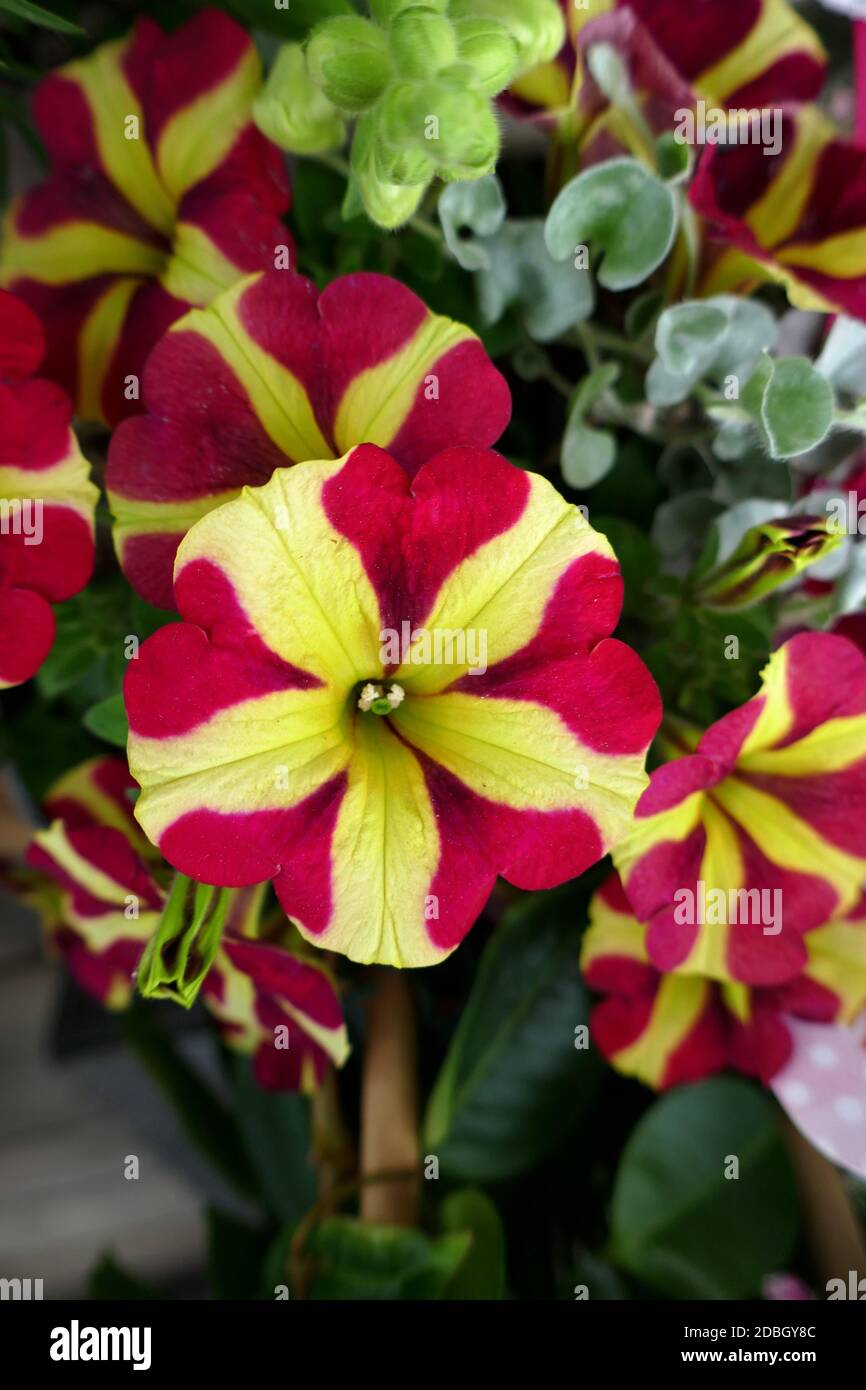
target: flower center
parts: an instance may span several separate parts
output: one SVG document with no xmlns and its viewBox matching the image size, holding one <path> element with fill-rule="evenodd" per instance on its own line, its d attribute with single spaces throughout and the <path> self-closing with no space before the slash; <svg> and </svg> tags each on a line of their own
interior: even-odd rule
<svg viewBox="0 0 866 1390">
<path fill-rule="evenodd" d="M 363 683 L 360 687 L 356 706 L 363 712 L 381 716 L 387 716 L 399 707 L 405 697 L 405 690 L 397 683 L 385 683 L 371 681 Z"/>
</svg>

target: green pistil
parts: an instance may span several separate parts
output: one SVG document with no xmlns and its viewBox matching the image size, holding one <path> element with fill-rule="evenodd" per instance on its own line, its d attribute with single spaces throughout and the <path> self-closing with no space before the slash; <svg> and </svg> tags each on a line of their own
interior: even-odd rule
<svg viewBox="0 0 866 1390">
<path fill-rule="evenodd" d="M 392 713 L 402 702 L 405 697 L 405 692 L 399 684 L 393 683 L 386 689 L 380 682 L 368 682 L 362 687 L 357 703 L 359 709 L 365 713 L 371 713 L 378 716 L 386 716 Z"/>
</svg>

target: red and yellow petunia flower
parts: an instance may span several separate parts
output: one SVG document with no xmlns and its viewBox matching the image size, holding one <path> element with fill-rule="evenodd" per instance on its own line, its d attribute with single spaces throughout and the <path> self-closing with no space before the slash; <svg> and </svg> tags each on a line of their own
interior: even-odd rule
<svg viewBox="0 0 866 1390">
<path fill-rule="evenodd" d="M 453 951 L 479 915 L 498 873 L 523 889 L 551 886 L 582 872 L 621 838 L 646 779 L 643 758 L 661 717 L 658 693 L 646 669 L 629 647 L 608 638 L 619 617 L 623 586 L 611 546 L 543 479 L 515 468 L 497 454 L 463 447 L 446 450 L 422 466 L 413 478 L 382 449 L 364 444 L 340 460 L 303 462 L 210 513 L 190 530 L 176 556 L 175 595 L 184 623 L 167 625 L 144 643 L 125 680 L 131 767 L 142 788 L 135 815 L 169 862 L 199 880 L 233 887 L 272 879 L 286 913 L 310 941 L 363 962 L 423 967 Z"/>
<path fill-rule="evenodd" d="M 26 857 L 30 869 L 17 876 L 19 889 L 41 912 L 48 940 L 58 950 L 79 986 L 109 1009 L 120 1010 L 129 1006 L 142 953 L 157 925 L 165 900 L 165 866 L 134 820 L 132 795 L 135 785 L 123 760 L 102 756 L 78 766 L 56 783 L 44 801 L 51 825 L 36 834 Z M 315 1089 L 330 1064 L 341 1066 L 350 1051 L 341 1008 L 329 974 L 294 948 L 293 933 L 282 917 L 262 928 L 262 894 L 236 894 L 232 904 L 228 924 L 200 995 L 231 1048 L 251 1056 L 257 1081 L 267 1089 Z"/>
<path fill-rule="evenodd" d="M 35 119 L 53 166 L 49 177 L 13 205 L 8 216 L 0 265 L 1 281 L 21 295 L 42 317 L 48 336 L 47 374 L 71 392 L 81 417 L 113 423 L 139 408 L 135 384 L 151 346 L 192 305 L 203 305 L 248 272 L 273 264 L 276 248 L 290 243 L 280 219 L 289 202 L 282 156 L 251 124 L 251 107 L 261 85 L 261 65 L 252 41 L 240 26 L 222 12 L 207 9 L 167 36 L 149 18 L 139 19 L 129 37 L 108 43 L 45 78 L 36 89 Z"/>
<path fill-rule="evenodd" d="M 593 140 L 606 127 L 621 140 L 625 132 L 586 69 L 586 51 L 593 43 L 609 43 L 620 53 L 652 128 L 665 128 L 677 106 L 690 105 L 698 98 L 722 108 L 759 108 L 785 101 L 809 101 L 819 95 L 827 63 L 818 36 L 786 0 L 693 0 L 685 23 L 681 0 L 587 0 L 586 5 L 563 0 L 570 36 L 558 59 L 520 77 L 510 91 L 530 109 L 539 108 L 562 119 L 570 110 L 584 139 Z"/>
<path fill-rule="evenodd" d="M 802 309 L 842 312 L 866 320 L 866 150 L 839 136 L 818 108 L 804 106 L 783 108 L 780 153 L 768 156 L 758 144 L 716 145 L 705 150 L 689 193 L 692 206 L 708 220 L 710 233 L 728 246 L 710 259 L 699 283 L 701 295 L 750 288 L 770 278 L 784 284 L 791 302 Z"/>
<path fill-rule="evenodd" d="M 320 295 L 311 282 L 293 273 L 274 271 L 245 280 L 206 308 L 184 317 L 154 350 L 144 375 L 145 415 L 125 422 L 112 438 L 107 479 L 117 552 L 126 576 L 142 596 L 161 607 L 173 607 L 172 566 L 179 541 L 195 521 L 248 486 L 264 484 L 276 468 L 311 459 L 335 459 L 360 442 L 386 447 L 410 473 L 448 444 L 491 446 L 507 425 L 511 406 L 509 389 L 475 335 L 463 325 L 431 313 L 419 298 L 399 282 L 378 274 L 357 274 L 337 279 Z"/>
<path fill-rule="evenodd" d="M 46 658 L 54 640 L 55 620 L 51 605 L 73 596 L 90 580 L 94 560 L 94 513 L 99 494 L 71 427 L 72 404 L 57 384 L 32 377 L 44 355 L 42 326 L 29 308 L 10 294 L 0 290 L 0 688 L 16 685 L 32 677 Z"/>
<path fill-rule="evenodd" d="M 131 794 L 136 786 L 122 759 L 106 756 L 83 763 L 61 778 L 48 793 L 43 806 L 51 825 L 35 835 L 27 855 L 28 865 L 39 874 L 31 880 L 29 896 L 41 907 L 48 940 L 59 950 L 78 985 L 110 1010 L 128 1007 L 134 990 L 134 977 L 144 946 L 157 924 L 165 896 L 152 871 L 158 857 L 135 821 Z"/>
<path fill-rule="evenodd" d="M 320 1085 L 331 1066 L 342 1067 L 350 1050 L 340 1004 L 329 975 L 309 958 L 285 948 L 293 933 L 283 918 L 282 928 L 267 941 L 249 940 L 234 932 L 225 935 L 212 967 L 203 983 L 201 999 L 218 1022 L 227 1045 L 252 1058 L 254 1077 L 265 1090 L 292 1090 L 310 1094 Z"/>
<path fill-rule="evenodd" d="M 861 898 L 848 917 L 806 933 L 806 960 L 800 972 L 788 982 L 770 987 L 753 987 L 679 971 L 662 974 L 652 963 L 647 946 L 647 927 L 636 918 L 616 874 L 611 875 L 589 904 L 590 925 L 582 942 L 581 965 L 589 987 L 606 996 L 592 1011 L 590 1026 L 593 1041 L 617 1070 L 660 1090 L 701 1079 L 729 1066 L 769 1082 L 791 1057 L 792 1041 L 787 1021 L 790 1016 L 818 1023 L 852 1022 L 866 1003 L 866 898 Z"/>
<path fill-rule="evenodd" d="M 657 768 L 637 808 L 633 830 L 614 851 L 614 860 L 637 918 L 647 925 L 646 949 L 655 968 L 754 985 L 781 985 L 798 975 L 808 960 L 803 934 L 851 911 L 859 901 L 866 874 L 866 658 L 849 640 L 828 634 L 804 633 L 794 637 L 771 656 L 759 694 L 706 730 L 693 751 Z"/>
</svg>

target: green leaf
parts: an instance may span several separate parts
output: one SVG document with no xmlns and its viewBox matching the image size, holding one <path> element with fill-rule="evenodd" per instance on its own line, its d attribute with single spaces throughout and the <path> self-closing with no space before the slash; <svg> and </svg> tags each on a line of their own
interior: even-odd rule
<svg viewBox="0 0 866 1390">
<path fill-rule="evenodd" d="M 819 356 L 815 363 L 815 369 L 828 378 L 838 390 L 854 397 L 862 396 L 866 391 L 866 324 L 840 315 L 836 317 Z"/>
<path fill-rule="evenodd" d="M 703 301 L 688 301 L 670 307 L 662 313 L 657 324 L 655 344 L 658 356 L 646 377 L 646 395 L 651 404 L 662 407 L 683 402 L 702 378 L 721 383 L 732 376 L 746 383 L 761 355 L 776 337 L 776 323 L 771 313 L 760 303 L 727 295 L 720 295 Z"/>
<path fill-rule="evenodd" d="M 57 628 L 58 639 L 38 673 L 36 679 L 39 690 L 47 699 L 53 699 L 69 690 L 90 673 L 103 654 L 98 638 L 92 634 L 63 626 L 62 609 Z"/>
<path fill-rule="evenodd" d="M 80 725 L 58 719 L 55 711 L 48 708 L 43 700 L 38 696 L 17 718 L 10 717 L 0 724 L 0 758 L 14 761 L 16 773 L 22 780 L 35 803 L 39 803 L 53 783 L 72 766 L 94 755 L 91 738 Z"/>
<path fill-rule="evenodd" d="M 835 404 L 833 387 L 805 358 L 788 358 L 774 361 L 763 394 L 760 416 L 769 450 L 775 458 L 791 458 L 802 454 L 822 442 L 832 426 Z"/>
<path fill-rule="evenodd" d="M 665 301 L 663 292 L 658 290 L 650 290 L 640 294 L 629 306 L 626 312 L 624 323 L 626 335 L 631 340 L 638 340 L 647 336 L 657 323 L 659 315 L 663 310 Z"/>
<path fill-rule="evenodd" d="M 622 442 L 614 468 L 596 488 L 593 497 L 593 525 L 598 529 L 598 517 L 605 514 L 627 519 L 639 527 L 647 543 L 647 518 L 651 516 L 668 491 L 658 475 L 656 450 L 634 435 L 626 435 Z"/>
<path fill-rule="evenodd" d="M 229 1060 L 235 1097 L 236 1113 L 244 1143 L 270 1207 L 282 1222 L 293 1228 L 315 1202 L 316 1195 L 315 1172 L 309 1161 L 310 1145 L 309 1100 L 297 1093 L 264 1091 L 255 1081 L 249 1060 L 234 1053 Z"/>
<path fill-rule="evenodd" d="M 749 436 L 750 446 L 744 450 L 738 443 L 735 453 L 732 447 L 735 438 L 733 425 L 722 429 L 714 442 L 713 449 L 717 457 L 730 465 L 719 479 L 716 493 L 720 500 L 732 503 L 756 497 L 785 501 L 789 512 L 794 498 L 792 471 L 786 461 L 770 459 L 761 445 L 759 437 L 753 428 Z"/>
<path fill-rule="evenodd" d="M 660 504 L 654 515 L 650 534 L 654 545 L 662 559 L 663 567 L 668 572 L 685 574 L 700 553 L 710 524 L 724 509 L 724 505 L 708 493 L 701 490 L 693 490 L 671 498 Z"/>
<path fill-rule="evenodd" d="M 447 1233 L 468 1232 L 471 1237 L 471 1246 L 448 1286 L 446 1297 L 458 1300 L 499 1300 L 505 1297 L 506 1268 L 505 1235 L 499 1214 L 493 1202 L 482 1190 L 469 1188 L 450 1194 L 442 1204 L 439 1213 L 441 1229 Z"/>
<path fill-rule="evenodd" d="M 736 1078 L 715 1078 L 697 1085 L 679 1088 L 657 1100 L 635 1128 L 627 1144 L 617 1173 L 612 1206 L 613 1253 L 619 1264 L 656 1289 L 673 1298 L 734 1299 L 756 1297 L 764 1275 L 786 1267 L 797 1237 L 798 1211 L 794 1180 L 778 1129 L 774 1105 L 756 1086 Z M 739 1177 L 726 1178 L 725 1172 L 732 1156 L 739 1161 Z"/>
<path fill-rule="evenodd" d="M 172 1104 L 188 1135 L 200 1150 L 245 1197 L 257 1195 L 257 1185 L 233 1115 L 214 1094 L 198 1073 L 179 1053 L 173 1041 L 154 1019 L 152 1006 L 136 1004 L 122 1016 L 125 1039 L 162 1092 Z"/>
<path fill-rule="evenodd" d="M 227 1300 L 251 1300 L 259 1297 L 261 1271 L 270 1243 L 266 1234 L 249 1226 L 231 1214 L 210 1206 L 207 1210 L 208 1253 L 207 1260 L 209 1284 L 216 1298 Z"/>
<path fill-rule="evenodd" d="M 506 205 L 501 186 L 495 175 L 488 175 L 476 180 L 455 182 L 445 186 L 438 201 L 437 211 L 447 246 L 461 267 L 467 271 L 490 270 L 491 256 L 483 241 L 493 236 L 501 227 L 506 217 Z M 467 230 L 474 234 L 470 237 L 464 236 Z"/>
<path fill-rule="evenodd" d="M 579 382 L 573 394 L 572 402 L 572 414 L 585 415 L 619 378 L 620 370 L 619 364 L 611 362 L 597 367 Z"/>
<path fill-rule="evenodd" d="M 675 201 L 671 190 L 635 160 L 619 158 L 595 166 L 579 174 L 564 187 L 553 203 L 545 223 L 545 238 L 548 249 L 556 261 L 572 260 L 579 245 L 589 242 L 604 253 L 598 275 L 599 283 L 614 292 L 640 285 L 664 260 L 673 245 L 677 218 Z"/>
<path fill-rule="evenodd" d="M 659 569 L 659 558 L 655 549 L 644 531 L 623 517 L 609 517 L 599 513 L 597 506 L 593 506 L 592 513 L 593 527 L 608 537 L 620 566 L 625 589 L 623 616 L 647 619 L 647 587 L 657 576 Z"/>
<path fill-rule="evenodd" d="M 453 1234 L 434 1240 L 419 1231 L 366 1225 L 350 1218 L 336 1218 L 319 1223 L 310 1237 L 306 1249 L 319 1263 L 308 1295 L 314 1299 L 341 1300 L 345 1299 L 400 1300 L 439 1299 L 467 1254 L 473 1238 L 467 1233 Z"/>
<path fill-rule="evenodd" d="M 304 39 L 313 26 L 332 16 L 358 13 L 348 0 L 289 0 L 287 7 L 277 9 L 273 0 L 230 0 L 228 8 L 249 27 L 280 35 L 284 39 Z"/>
<path fill-rule="evenodd" d="M 601 1071 L 596 1054 L 575 1048 L 575 1027 L 586 1022 L 588 1005 L 578 966 L 575 927 L 581 903 L 571 891 L 534 896 L 509 911 L 484 952 L 472 992 L 461 1017 L 431 1097 L 424 1126 L 424 1152 L 438 1155 L 445 1176 L 474 1182 L 501 1181 L 529 1168 L 577 1121 L 581 1110 L 594 1095 Z"/>
<path fill-rule="evenodd" d="M 88 1297 L 93 1300 L 104 1301 L 145 1301 L 165 1298 L 163 1294 L 123 1268 L 115 1259 L 112 1254 L 104 1254 L 99 1260 L 88 1276 Z"/>
<path fill-rule="evenodd" d="M 561 466 L 563 477 L 570 487 L 578 490 L 590 488 L 606 476 L 614 464 L 616 456 L 616 438 L 611 432 L 598 430 L 584 424 L 581 418 L 571 415 L 564 434 L 561 452 Z"/>
<path fill-rule="evenodd" d="M 694 302 L 674 306 L 661 314 L 656 335 L 656 348 L 665 368 L 674 374 L 683 375 L 691 372 L 705 360 L 711 362 L 714 358 L 720 341 L 728 326 L 728 318 L 721 309 L 709 303 Z"/>
<path fill-rule="evenodd" d="M 97 701 L 117 692 L 126 664 L 128 640 L 133 637 L 141 641 L 171 619 L 170 615 L 138 599 L 120 576 L 116 574 L 104 579 L 97 579 L 79 594 L 59 606 L 54 647 L 37 675 L 37 687 L 49 700 L 63 694 L 83 713 Z"/>
<path fill-rule="evenodd" d="M 108 697 L 94 705 L 83 715 L 83 722 L 86 728 L 96 736 L 117 747 L 126 747 L 128 735 L 128 723 L 122 694 L 119 693 Z"/>
<path fill-rule="evenodd" d="M 572 487 L 579 490 L 591 487 L 602 479 L 612 468 L 616 455 L 616 439 L 612 433 L 595 429 L 585 423 L 585 415 L 613 384 L 620 374 L 619 364 L 607 363 L 595 369 L 581 381 L 573 394 L 571 407 L 561 447 L 561 467 L 564 479 Z"/>
<path fill-rule="evenodd" d="M 656 145 L 656 158 L 659 175 L 669 184 L 678 185 L 689 178 L 693 165 L 693 153 L 687 142 L 681 139 L 672 131 L 667 131 L 657 138 Z"/>
<path fill-rule="evenodd" d="M 484 243 L 490 266 L 478 272 L 477 283 L 479 304 L 483 318 L 489 324 L 497 322 L 509 306 L 517 305 L 529 336 L 541 343 L 553 341 L 576 323 L 590 317 L 594 304 L 594 292 L 589 271 L 563 266 L 552 259 L 545 246 L 543 226 L 541 220 L 511 221 L 505 223 L 497 234 Z"/>
<path fill-rule="evenodd" d="M 87 36 L 84 28 L 63 16 L 54 13 L 28 0 L 0 0 L 0 10 L 49 30 L 68 35 Z"/>
</svg>

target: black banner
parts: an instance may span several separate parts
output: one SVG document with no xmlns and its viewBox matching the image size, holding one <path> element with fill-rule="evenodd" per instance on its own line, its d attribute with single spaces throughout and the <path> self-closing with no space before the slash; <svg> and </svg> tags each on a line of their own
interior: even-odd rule
<svg viewBox="0 0 866 1390">
<path fill-rule="evenodd" d="M 393 1374 L 409 1333 L 414 1351 L 411 1360 L 428 1382 L 435 1366 L 450 1376 L 464 1364 L 468 1342 L 480 1356 L 517 1343 L 535 1356 L 565 1355 L 577 1375 L 603 1358 L 609 1372 L 665 1373 L 674 1368 L 759 1366 L 771 1371 L 802 1365 L 823 1376 L 837 1368 L 860 1379 L 866 1339 L 866 1311 L 857 1300 L 842 1299 L 825 1302 L 753 1303 L 575 1301 L 571 1303 L 424 1303 L 322 1302 L 228 1303 L 206 1302 L 2 1302 L 0 1324 L 7 1361 L 55 1378 L 99 1378 L 101 1373 L 213 1375 L 221 1385 L 232 1375 L 259 1379 L 300 1373 L 314 1355 L 328 1377 L 341 1365 L 358 1374 Z"/>
</svg>

